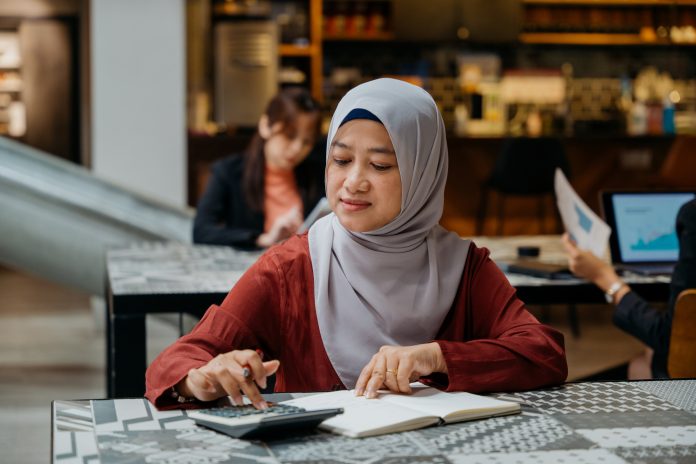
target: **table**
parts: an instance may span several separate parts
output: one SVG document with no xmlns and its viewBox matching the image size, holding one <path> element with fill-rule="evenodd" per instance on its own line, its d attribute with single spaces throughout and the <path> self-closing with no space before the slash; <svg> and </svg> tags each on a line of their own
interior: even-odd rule
<svg viewBox="0 0 696 464">
<path fill-rule="evenodd" d="M 188 245 L 172 242 L 146 242 L 108 251 L 106 256 L 107 268 L 106 290 L 107 308 L 106 320 L 107 396 L 112 397 L 142 396 L 144 392 L 144 378 L 146 367 L 146 315 L 158 313 L 189 313 L 200 317 L 210 305 L 220 303 L 241 276 L 260 256 L 260 252 L 246 252 L 227 247 L 202 245 Z"/>
<path fill-rule="evenodd" d="M 562 304 L 575 303 L 579 304 L 606 303 L 603 292 L 590 282 L 580 279 L 551 280 L 518 274 L 507 274 L 509 281 L 517 290 L 518 295 L 526 304 Z M 482 237 L 473 237 L 476 246 L 488 248 L 491 252 L 491 258 L 498 263 L 503 263 L 517 260 L 517 247 L 522 246 L 535 246 L 540 248 L 539 260 L 567 265 L 567 259 L 561 243 L 559 235 L 535 235 L 533 236 Z M 621 277 L 638 293 L 648 301 L 655 301 L 666 302 L 669 297 L 669 290 L 670 276 L 655 276 L 625 275 Z M 609 262 L 608 253 L 604 259 Z"/>
<path fill-rule="evenodd" d="M 211 304 L 219 304 L 247 268 L 260 256 L 260 252 L 243 252 L 226 247 L 153 242 L 136 244 L 126 248 L 109 250 L 107 254 L 107 277 L 105 293 L 107 297 L 106 347 L 107 359 L 107 396 L 116 398 L 140 396 L 144 393 L 144 378 L 146 367 L 146 334 L 145 315 L 155 313 L 186 312 L 200 317 Z M 524 302 L 532 304 L 605 303 L 602 292 L 590 283 L 578 279 L 568 280 L 552 280 L 511 274 L 507 276 Z M 564 260 L 558 236 L 520 236 L 516 237 L 475 237 L 475 243 L 491 248 L 493 259 L 499 262 L 515 259 L 518 245 L 534 245 L 542 247 L 540 259 L 551 261 Z M 626 277 L 633 288 L 650 301 L 667 301 L 669 277 Z"/>
<path fill-rule="evenodd" d="M 550 389 L 493 395 L 522 403 L 522 414 L 461 423 L 369 438 L 355 439 L 319 432 L 299 437 L 260 442 L 238 440 L 198 427 L 181 411 L 159 412 L 145 398 L 130 399 L 79 401 L 54 401 L 52 405 L 52 462 L 56 464 L 99 463 L 179 463 L 183 462 L 230 463 L 267 463 L 325 462 L 350 464 L 379 462 L 390 463 L 415 462 L 423 464 L 468 463 L 664 463 L 696 463 L 696 379 L 658 381 L 572 383 Z"/>
</svg>

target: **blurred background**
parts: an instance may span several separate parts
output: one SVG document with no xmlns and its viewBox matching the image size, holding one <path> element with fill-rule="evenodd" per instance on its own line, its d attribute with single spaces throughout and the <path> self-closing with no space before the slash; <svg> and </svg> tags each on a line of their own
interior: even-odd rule
<svg viewBox="0 0 696 464">
<path fill-rule="evenodd" d="M 61 0 L 5 0 L 0 7 L 0 134 L 90 169 L 94 173 L 177 206 L 195 206 L 204 187 L 210 162 L 244 146 L 267 101 L 280 86 L 306 85 L 322 103 L 326 123 L 340 97 L 353 85 L 381 76 L 395 76 L 425 87 L 439 104 L 449 133 L 452 173 L 458 187 L 449 191 L 444 223 L 465 235 L 473 233 L 478 195 L 505 136 L 560 136 L 571 164 L 576 190 L 593 206 L 598 188 L 669 184 L 671 179 L 659 179 L 660 168 L 678 136 L 696 132 L 696 1 L 655 1 L 437 0 L 433 2 L 376 0 L 233 1 L 207 0 L 130 2 Z M 523 208 L 512 206 L 503 233 L 522 233 L 528 225 Z"/>
<path fill-rule="evenodd" d="M 599 210 L 598 192 L 603 189 L 695 188 L 696 180 L 696 0 L 619 1 L 579 0 L 357 0 L 3 0 L 0 4 L 0 358 L 0 445 L 12 462 L 41 462 L 48 459 L 50 399 L 104 397 L 104 248 L 133 240 L 172 239 L 190 242 L 190 221 L 215 160 L 246 147 L 269 98 L 282 86 L 304 86 L 320 102 L 325 130 L 338 100 L 354 85 L 385 75 L 423 86 L 438 103 L 448 131 L 450 166 L 442 224 L 464 236 L 560 233 L 553 196 L 528 186 L 505 186 L 498 173 L 518 169 L 504 165 L 504 155 L 517 140 L 551 141 L 551 151 L 561 155 L 573 187 L 592 209 Z M 581 339 L 570 336 L 571 378 L 586 378 L 625 362 L 643 347 L 611 326 L 610 313 L 579 307 L 584 329 Z M 160 318 L 149 325 L 148 349 L 153 355 L 178 336 L 178 327 Z M 536 313 L 567 332 L 565 314 L 534 307 Z M 544 165 L 524 164 L 534 171 Z"/>
</svg>

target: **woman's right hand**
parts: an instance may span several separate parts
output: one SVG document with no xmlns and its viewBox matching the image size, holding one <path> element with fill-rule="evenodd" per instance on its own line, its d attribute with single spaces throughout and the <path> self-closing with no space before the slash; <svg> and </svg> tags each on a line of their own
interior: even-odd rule
<svg viewBox="0 0 696 464">
<path fill-rule="evenodd" d="M 304 220 L 298 208 L 293 208 L 285 214 L 277 218 L 269 231 L 260 235 L 257 240 L 258 247 L 267 248 L 289 237 L 296 232 Z"/>
<path fill-rule="evenodd" d="M 267 376 L 275 373 L 281 363 L 277 360 L 262 362 L 261 356 L 255 350 L 236 350 L 218 355 L 202 367 L 190 370 L 185 378 L 177 384 L 176 389 L 179 394 L 186 397 L 194 397 L 202 401 L 211 401 L 221 397 L 229 395 L 235 405 L 243 405 L 242 394 L 245 394 L 257 409 L 264 409 L 268 407 L 257 387 L 265 388 Z"/>
<path fill-rule="evenodd" d="M 568 255 L 569 268 L 574 275 L 591 281 L 605 291 L 615 282 L 620 280 L 613 267 L 608 264 L 597 257 L 590 251 L 579 249 L 566 232 L 562 237 L 562 243 Z"/>
</svg>

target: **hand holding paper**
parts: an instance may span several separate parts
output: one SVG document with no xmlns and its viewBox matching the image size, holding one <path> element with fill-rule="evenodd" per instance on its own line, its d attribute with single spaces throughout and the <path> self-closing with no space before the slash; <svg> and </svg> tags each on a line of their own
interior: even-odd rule
<svg viewBox="0 0 696 464">
<path fill-rule="evenodd" d="M 555 190 L 558 208 L 565 228 L 569 235 L 579 248 L 589 250 L 599 258 L 603 258 L 611 232 L 611 228 L 586 205 L 573 189 L 561 169 L 557 168 L 555 174 Z"/>
</svg>

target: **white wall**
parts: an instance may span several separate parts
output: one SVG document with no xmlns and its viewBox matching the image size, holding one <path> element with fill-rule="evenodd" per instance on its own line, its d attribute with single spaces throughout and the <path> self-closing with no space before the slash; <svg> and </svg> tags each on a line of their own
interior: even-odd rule
<svg viewBox="0 0 696 464">
<path fill-rule="evenodd" d="M 173 205 L 182 206 L 186 205 L 186 175 L 185 74 L 185 0 L 92 0 L 90 5 L 92 133 L 91 149 L 92 169 L 97 175 L 134 190 Z"/>
</svg>

